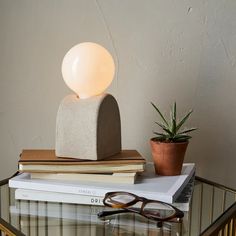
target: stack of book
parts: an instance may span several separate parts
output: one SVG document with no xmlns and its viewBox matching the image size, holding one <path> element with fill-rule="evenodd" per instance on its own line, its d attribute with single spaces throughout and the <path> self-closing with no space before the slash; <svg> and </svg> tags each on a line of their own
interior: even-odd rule
<svg viewBox="0 0 236 236">
<path fill-rule="evenodd" d="M 136 150 L 124 150 L 118 155 L 113 156 L 106 160 L 96 161 L 92 161 L 76 159 L 60 158 L 55 156 L 54 150 L 24 150 L 21 155 L 19 162 L 19 171 L 23 173 L 14 177 L 9 181 L 9 187 L 16 189 L 15 194 L 15 199 L 42 201 L 70 203 L 96 205 L 103 205 L 103 199 L 106 192 L 115 191 L 126 191 L 143 197 L 175 204 L 184 210 L 188 210 L 189 196 L 185 202 L 178 202 L 180 196 L 184 197 L 182 193 L 186 192 L 186 186 L 190 186 L 191 180 L 194 176 L 195 170 L 195 165 L 191 163 L 184 164 L 181 175 L 177 176 L 159 176 L 155 175 L 154 167 L 152 163 L 145 164 L 145 160 Z"/>
<path fill-rule="evenodd" d="M 93 161 L 80 159 L 70 158 L 65 158 L 57 157 L 54 150 L 23 150 L 19 162 L 19 172 L 25 172 L 30 173 L 30 177 L 33 179 L 61 180 L 80 181 L 100 182 L 105 183 L 111 183 L 134 184 L 136 177 L 137 173 L 143 172 L 144 170 L 145 159 L 135 150 L 122 150 L 119 154 L 115 155 L 103 160 L 97 161 Z"/>
</svg>

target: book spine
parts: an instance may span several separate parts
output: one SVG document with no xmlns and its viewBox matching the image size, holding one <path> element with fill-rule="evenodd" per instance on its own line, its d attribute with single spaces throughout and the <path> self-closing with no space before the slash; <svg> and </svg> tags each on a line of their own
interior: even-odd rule
<svg viewBox="0 0 236 236">
<path fill-rule="evenodd" d="M 96 188 L 93 186 L 89 186 L 79 185 L 75 186 L 71 185 L 62 185 L 50 183 L 45 183 L 35 182 L 25 181 L 15 180 L 11 179 L 10 181 L 9 179 L 9 186 L 10 188 L 23 189 L 27 189 L 45 191 L 61 193 L 68 193 L 81 195 L 98 196 L 103 196 L 106 194 L 107 190 L 98 188 Z"/>
<path fill-rule="evenodd" d="M 103 206 L 103 197 L 98 196 L 80 195 L 75 194 L 59 193 L 43 191 L 38 191 L 23 189 L 16 189 L 15 194 L 15 199 L 22 200 L 44 201 L 51 202 L 71 203 L 77 204 L 90 205 L 94 205 Z"/>
<path fill-rule="evenodd" d="M 80 181 L 104 183 L 111 183 L 130 184 L 134 184 L 136 173 L 122 173 L 104 174 L 82 174 L 76 173 L 78 174 L 68 173 L 56 173 L 58 174 L 52 173 L 31 173 L 31 179 L 51 180 L 60 180 L 65 181 L 63 180 L 76 181 Z"/>
</svg>

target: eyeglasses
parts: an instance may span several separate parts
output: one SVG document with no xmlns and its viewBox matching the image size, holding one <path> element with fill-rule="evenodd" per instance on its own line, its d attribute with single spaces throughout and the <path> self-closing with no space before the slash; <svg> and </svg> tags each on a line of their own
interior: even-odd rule
<svg viewBox="0 0 236 236">
<path fill-rule="evenodd" d="M 145 217 L 148 219 L 156 221 L 158 227 L 162 227 L 162 223 L 165 221 L 172 222 L 181 222 L 181 220 L 184 216 L 184 213 L 177 208 L 167 203 L 155 200 L 148 199 L 143 197 L 140 197 L 134 194 L 127 192 L 107 192 L 103 200 L 103 205 L 114 208 L 122 208 L 122 209 L 111 211 L 103 211 L 98 213 L 99 218 L 111 215 L 122 213 L 127 213 L 129 212 L 136 213 Z M 138 207 L 134 205 L 141 203 Z"/>
</svg>

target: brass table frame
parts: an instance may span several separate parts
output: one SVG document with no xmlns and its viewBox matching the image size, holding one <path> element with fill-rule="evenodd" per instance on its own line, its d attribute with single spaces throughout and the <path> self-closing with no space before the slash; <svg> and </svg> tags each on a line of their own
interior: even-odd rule
<svg viewBox="0 0 236 236">
<path fill-rule="evenodd" d="M 236 200 L 235 198 L 235 203 L 232 205 L 222 214 L 208 227 L 199 235 L 203 236 L 219 236 L 217 235 L 226 236 L 236 236 Z M 223 190 L 225 195 L 226 191 L 234 194 L 236 194 L 236 190 L 217 183 L 210 181 L 200 177 L 196 177 L 197 180 L 204 183 Z M 225 197 L 224 200 L 225 202 Z"/>
<path fill-rule="evenodd" d="M 24 234 L 22 233 L 10 224 L 0 217 L 0 236 L 2 231 L 6 236 L 24 236 Z M 19 173 L 17 171 L 15 174 L 10 177 L 0 181 L 0 186 L 2 186 L 8 184 L 9 179 L 13 177 Z M 0 211 L 1 213 L 1 209 L 0 207 Z M 1 207 L 1 203 L 0 205 Z"/>
<path fill-rule="evenodd" d="M 225 211 L 214 221 L 211 223 L 212 224 L 199 235 L 203 236 L 219 236 L 217 235 L 224 236 L 236 236 L 236 200 L 235 198 L 235 203 L 232 205 Z M 6 236 L 14 236 L 14 235 L 18 236 L 23 236 L 24 234 L 0 217 L 0 236 L 2 231 Z M 215 187 L 220 189 L 224 191 L 224 194 L 226 194 L 226 191 L 231 193 L 236 194 L 236 190 L 233 189 L 205 179 L 200 177 L 196 176 L 195 180 L 205 184 L 213 186 L 213 191 L 212 195 L 214 198 L 214 189 Z M 6 185 L 11 177 L 15 176 L 18 172 L 17 171 L 14 175 L 9 178 L 0 181 L 0 186 Z M 201 221 L 199 227 L 201 228 Z M 1 207 L 0 210 L 1 212 Z"/>
</svg>

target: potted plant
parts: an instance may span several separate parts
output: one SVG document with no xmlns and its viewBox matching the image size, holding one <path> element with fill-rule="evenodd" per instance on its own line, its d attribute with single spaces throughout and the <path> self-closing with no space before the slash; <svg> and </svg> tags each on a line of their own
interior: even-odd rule
<svg viewBox="0 0 236 236">
<path fill-rule="evenodd" d="M 153 159 L 155 167 L 156 174 L 161 175 L 177 175 L 181 174 L 182 166 L 184 158 L 185 153 L 190 139 L 189 133 L 197 129 L 196 128 L 182 129 L 183 125 L 189 117 L 193 111 L 191 110 L 179 121 L 177 121 L 176 106 L 176 101 L 171 110 L 171 114 L 169 122 L 167 120 L 154 103 L 151 103 L 157 112 L 162 122 L 154 122 L 163 130 L 160 132 L 154 132 L 155 136 L 150 141 L 152 152 Z"/>
</svg>

